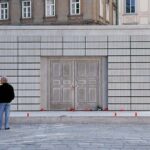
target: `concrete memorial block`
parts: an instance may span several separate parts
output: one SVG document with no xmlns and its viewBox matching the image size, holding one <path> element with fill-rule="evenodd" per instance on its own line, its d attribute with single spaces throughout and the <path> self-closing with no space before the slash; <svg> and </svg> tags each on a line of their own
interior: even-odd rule
<svg viewBox="0 0 150 150">
<path fill-rule="evenodd" d="M 126 62 L 130 62 L 130 56 L 108 56 L 108 62 L 111 63 L 120 62 L 118 63 Z"/>
<path fill-rule="evenodd" d="M 17 76 L 18 69 L 17 71 L 17 69 L 15 70 L 16 69 L 12 70 L 4 70 L 6 69 L 2 70 L 4 69 L 0 70 L 0 75 L 9 77 L 10 76 Z"/>
<path fill-rule="evenodd" d="M 130 35 L 109 35 L 108 37 L 108 41 L 111 42 L 129 42 L 130 40 Z"/>
<path fill-rule="evenodd" d="M 87 42 L 86 44 L 86 48 L 89 49 L 107 49 L 107 42 Z"/>
<path fill-rule="evenodd" d="M 130 49 L 108 49 L 108 52 L 109 56 L 119 56 L 117 55 L 122 56 L 126 55 L 125 56 L 127 55 L 128 57 L 130 54 Z"/>
<path fill-rule="evenodd" d="M 99 56 L 97 55 L 103 56 L 107 56 L 108 54 L 107 53 L 107 49 L 86 49 L 86 56 Z"/>
<path fill-rule="evenodd" d="M 132 50 L 133 48 L 136 49 L 134 48 L 138 49 L 140 49 L 144 48 L 142 49 L 150 48 L 150 43 L 148 42 L 143 42 L 137 41 L 139 42 L 132 42 L 131 45 Z"/>
<path fill-rule="evenodd" d="M 27 97 L 21 97 L 18 99 L 18 103 L 22 104 L 20 103 L 26 104 L 30 104 L 28 103 L 33 104 L 38 104 L 40 101 L 39 102 L 39 98 L 35 97 L 29 97 L 31 98 Z"/>
<path fill-rule="evenodd" d="M 120 96 L 118 97 L 124 96 L 122 97 L 126 96 L 130 96 L 130 90 L 109 90 L 108 92 L 108 96 Z"/>
<path fill-rule="evenodd" d="M 21 56 L 40 56 L 40 50 L 34 49 L 27 49 L 25 50 L 19 50 L 18 55 Z"/>
<path fill-rule="evenodd" d="M 13 70 L 17 69 L 18 65 L 17 67 L 17 64 L 13 64 L 10 63 L 6 64 L 0 64 L 0 69 L 3 70 L 3 69 L 6 70 L 6 69 L 9 70 Z"/>
<path fill-rule="evenodd" d="M 137 70 L 133 70 L 131 71 L 131 75 L 135 75 L 146 76 L 150 76 L 150 70 L 149 70 L 144 69 L 146 70 L 142 69 L 139 70 L 138 68 Z"/>
<path fill-rule="evenodd" d="M 126 70 L 130 69 L 130 65 L 132 64 L 129 63 L 108 63 L 108 69 L 113 70 L 118 69 L 122 70 L 121 69 L 123 70 L 124 68 L 125 70 L 128 69 Z"/>
<path fill-rule="evenodd" d="M 8 82 L 14 84 L 18 83 L 17 82 L 17 74 L 16 76 L 14 75 L 6 77 L 8 78 Z"/>
<path fill-rule="evenodd" d="M 127 110 L 125 111 L 131 110 L 131 108 L 130 104 L 108 104 L 109 111 L 110 110 Z"/>
<path fill-rule="evenodd" d="M 8 43 L 0 43 L 0 49 L 6 49 L 4 50 L 11 49 L 17 49 L 17 43 L 12 43 L 6 42 Z"/>
<path fill-rule="evenodd" d="M 58 60 L 66 58 L 70 60 L 81 59 L 95 60 L 98 58 L 102 58 L 98 64 L 102 67 L 97 75 L 102 79 L 99 83 L 102 87 L 99 91 L 100 95 L 99 99 L 105 99 L 104 104 L 111 110 L 141 110 L 139 109 L 149 110 L 150 88 L 150 70 L 150 36 L 149 27 L 142 26 L 142 27 L 133 26 L 117 27 L 81 26 L 75 27 L 77 26 L 28 26 L 20 27 L 15 26 L 13 27 L 1 27 L 0 34 L 0 75 L 6 75 L 14 86 L 16 94 L 19 94 L 13 105 L 14 105 L 12 110 L 39 110 L 43 106 L 47 109 L 47 96 L 42 96 L 42 102 L 40 101 L 41 97 L 41 94 L 50 93 L 50 90 L 45 85 L 41 85 L 44 78 L 48 84 L 51 78 L 49 75 L 48 77 L 50 60 L 46 60 L 52 57 Z M 91 86 L 93 89 L 91 91 L 90 101 L 92 101 L 92 95 L 95 91 L 92 84 Z M 76 85 L 69 84 L 76 89 Z M 94 82 L 89 77 L 90 83 Z M 105 59 L 105 63 L 103 63 L 102 59 Z M 40 75 L 42 71 L 44 75 Z M 30 107 L 30 99 L 32 104 Z M 73 69 L 76 73 L 76 68 Z M 44 59 L 46 61 L 40 61 Z M 148 103 L 148 106 L 144 105 Z M 107 104 L 107 99 L 108 101 L 108 107 Z M 46 105 L 43 105 L 44 102 Z M 3 36 L 5 32 L 5 36 Z"/>
<path fill-rule="evenodd" d="M 145 62 L 137 63 L 139 62 L 135 63 L 131 63 L 131 68 L 134 69 L 150 69 L 150 62 L 148 63 L 143 63 Z"/>
<path fill-rule="evenodd" d="M 131 100 L 130 96 L 128 97 L 109 97 L 109 104 L 112 104 L 110 103 L 115 104 L 115 103 L 118 104 L 130 104 L 131 102 Z"/>
<path fill-rule="evenodd" d="M 108 76 L 126 76 L 130 75 L 130 70 L 108 70 Z"/>
<path fill-rule="evenodd" d="M 41 41 L 41 44 L 48 43 L 62 43 L 63 37 L 61 36 L 56 36 L 58 35 L 54 36 L 42 36 L 40 37 Z"/>
<path fill-rule="evenodd" d="M 86 54 L 85 49 L 64 49 L 63 52 L 63 56 L 85 56 Z"/>
<path fill-rule="evenodd" d="M 145 42 L 150 41 L 150 35 L 142 34 L 144 35 L 132 35 L 131 37 L 131 41 L 134 42 L 139 42 L 140 41 Z"/>
<path fill-rule="evenodd" d="M 24 64 L 18 64 L 18 67 L 20 70 L 25 69 L 33 69 L 34 70 L 39 69 L 40 71 L 40 63 L 30 64 L 31 63 L 28 63 Z"/>
<path fill-rule="evenodd" d="M 39 63 L 40 63 L 40 56 L 27 56 L 29 57 L 23 56 L 19 56 L 18 61 L 20 63 L 36 63 L 34 64 Z"/>
<path fill-rule="evenodd" d="M 40 90 L 22 90 L 18 91 L 18 96 L 21 97 L 40 97 Z"/>
<path fill-rule="evenodd" d="M 17 41 L 20 43 L 26 42 L 27 43 L 32 43 L 30 42 L 35 43 L 39 43 L 41 40 L 41 36 L 27 35 L 29 36 L 25 35 L 20 35 L 18 36 L 17 37 Z"/>
<path fill-rule="evenodd" d="M 85 43 L 85 36 L 79 35 L 71 35 L 69 36 L 65 35 L 67 36 L 62 36 L 63 41 L 61 42 L 68 43 L 79 43 L 77 42 L 81 43 Z"/>
<path fill-rule="evenodd" d="M 17 104 L 15 104 L 13 105 L 12 103 L 11 107 L 11 111 L 17 111 L 18 110 L 17 107 L 18 107 Z"/>
<path fill-rule="evenodd" d="M 28 84 L 25 83 L 21 83 L 23 84 L 18 84 L 18 88 L 21 90 L 31 90 L 29 89 L 34 90 L 39 90 L 40 88 L 40 83 L 34 83 L 36 84 L 32 83 L 26 83 Z"/>
<path fill-rule="evenodd" d="M 0 63 L 17 63 L 18 59 L 17 56 L 13 57 L 9 56 L 5 57 L 0 57 Z"/>
<path fill-rule="evenodd" d="M 27 110 L 36 111 L 40 111 L 40 107 L 39 104 L 35 104 L 37 105 L 33 104 L 33 105 L 29 104 L 27 105 L 22 104 L 18 105 L 18 110 L 21 111 L 29 111 Z"/>
<path fill-rule="evenodd" d="M 143 55 L 147 55 L 145 56 L 150 55 L 150 49 L 132 49 L 131 51 L 131 55 L 142 56 Z"/>
<path fill-rule="evenodd" d="M 0 48 L 0 57 L 6 56 L 4 57 L 8 56 L 6 57 L 10 56 L 14 57 L 17 56 L 17 50 L 15 49 L 4 49 Z"/>
<path fill-rule="evenodd" d="M 138 104 L 136 103 L 140 104 L 144 103 L 145 104 L 150 104 L 150 98 L 148 97 L 132 97 L 132 103 L 135 104 L 133 103 Z"/>
<path fill-rule="evenodd" d="M 108 83 L 123 83 L 130 82 L 130 76 L 108 76 Z"/>
<path fill-rule="evenodd" d="M 57 43 L 59 42 L 46 42 L 48 43 L 44 42 L 46 43 L 41 43 L 41 49 L 43 50 L 47 50 L 45 49 L 52 50 L 50 49 L 55 50 L 56 49 L 57 50 L 58 49 L 62 49 L 63 43 L 61 42 Z"/>
<path fill-rule="evenodd" d="M 145 82 L 143 83 L 150 83 L 150 77 L 148 76 L 132 76 L 131 78 L 132 82 L 138 82 L 136 83 L 140 82 L 139 83 Z"/>
<path fill-rule="evenodd" d="M 149 62 L 150 64 L 150 56 L 131 56 L 131 62 L 133 62 L 134 64 L 134 62 L 138 63 L 143 62 L 141 63 L 145 63 Z"/>
<path fill-rule="evenodd" d="M 41 52 L 41 56 L 62 56 L 63 54 L 63 50 L 61 49 L 42 49 Z"/>
<path fill-rule="evenodd" d="M 90 36 L 88 35 L 84 38 L 86 38 L 86 42 L 88 43 L 101 42 L 107 42 L 108 38 L 109 37 L 105 35 L 101 36 L 97 35 L 92 35 Z"/>
<path fill-rule="evenodd" d="M 132 83 L 131 85 L 131 89 L 137 89 L 141 90 L 148 89 L 149 91 L 150 87 L 150 83 Z"/>
<path fill-rule="evenodd" d="M 40 42 L 36 43 L 35 44 L 32 40 L 30 44 L 29 42 L 19 43 L 18 46 L 19 50 L 22 49 L 28 49 L 26 50 L 30 49 L 34 49 L 33 50 L 35 49 L 36 50 L 40 49 Z M 32 44 L 32 42 L 33 42 L 33 43 Z"/>
<path fill-rule="evenodd" d="M 131 96 L 138 96 L 136 97 L 140 96 L 143 97 L 141 96 L 146 97 L 146 96 L 150 97 L 150 88 L 149 90 L 143 89 L 145 90 L 139 89 L 141 90 L 132 90 L 132 92 Z"/>
<path fill-rule="evenodd" d="M 126 49 L 129 49 L 130 47 L 130 42 L 109 42 L 108 45 L 109 50 L 110 49 L 114 48 L 112 49 L 124 49 L 122 48 Z"/>
<path fill-rule="evenodd" d="M 85 43 L 73 42 L 67 42 L 63 43 L 63 49 L 85 49 Z"/>
<path fill-rule="evenodd" d="M 19 70 L 18 73 L 19 76 L 40 76 L 40 70 L 32 69 L 34 70 Z"/>
<path fill-rule="evenodd" d="M 108 87 L 109 90 L 114 89 L 122 89 L 120 90 L 125 89 L 130 89 L 130 85 L 131 87 L 130 83 L 110 83 L 109 82 Z"/>
<path fill-rule="evenodd" d="M 6 36 L 5 34 L 5 37 L 3 33 L 3 36 L 0 36 L 0 42 L 3 43 L 17 43 L 17 36 L 16 35 L 14 36 Z"/>
<path fill-rule="evenodd" d="M 138 111 L 145 110 L 150 110 L 150 104 L 132 104 L 131 107 L 132 109 L 130 110 L 140 110 Z"/>
<path fill-rule="evenodd" d="M 34 83 L 32 84 L 37 83 L 41 82 L 40 81 L 40 77 L 29 77 L 31 76 L 27 77 L 23 77 L 19 76 L 18 78 L 18 82 L 23 83 Z"/>
</svg>

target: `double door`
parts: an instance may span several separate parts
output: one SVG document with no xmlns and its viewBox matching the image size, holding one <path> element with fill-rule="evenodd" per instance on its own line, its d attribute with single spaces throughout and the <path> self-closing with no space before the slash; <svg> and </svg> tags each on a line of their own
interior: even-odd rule
<svg viewBox="0 0 150 150">
<path fill-rule="evenodd" d="M 100 97 L 99 93 L 100 89 L 100 84 L 99 79 L 100 81 L 99 71 L 100 67 L 99 66 L 99 61 L 97 60 L 73 60 L 65 59 L 63 60 L 50 60 L 49 63 L 49 93 L 49 101 L 48 106 L 49 104 L 49 110 L 95 110 L 98 104 L 99 106 L 100 104 L 99 97 Z"/>
</svg>

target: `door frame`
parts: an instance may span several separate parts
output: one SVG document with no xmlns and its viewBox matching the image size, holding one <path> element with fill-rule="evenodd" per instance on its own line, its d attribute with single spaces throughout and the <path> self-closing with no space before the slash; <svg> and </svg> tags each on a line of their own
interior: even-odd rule
<svg viewBox="0 0 150 150">
<path fill-rule="evenodd" d="M 50 92 L 47 91 L 50 91 L 50 86 L 48 84 L 50 81 L 50 71 L 49 62 L 52 60 L 71 60 L 75 62 L 75 61 L 80 60 L 98 60 L 99 62 L 99 94 L 100 92 L 99 96 L 98 105 L 101 104 L 101 106 L 103 109 L 107 108 L 108 104 L 108 64 L 107 57 L 103 56 L 99 57 L 95 56 L 96 57 L 92 56 L 86 57 L 88 56 L 70 57 L 72 56 L 66 57 L 59 56 L 57 57 L 41 57 L 41 94 L 40 105 L 41 109 L 50 111 L 50 99 L 49 101 L 50 96 Z M 75 65 L 74 68 L 75 70 Z M 75 76 L 75 71 L 74 74 Z M 75 106 L 75 101 L 74 104 Z M 75 80 L 74 81 L 75 83 Z M 75 97 L 75 94 L 74 95 Z"/>
</svg>

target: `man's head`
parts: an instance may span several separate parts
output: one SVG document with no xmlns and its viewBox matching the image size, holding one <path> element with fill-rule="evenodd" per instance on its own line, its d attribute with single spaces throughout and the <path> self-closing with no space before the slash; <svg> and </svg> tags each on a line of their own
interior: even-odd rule
<svg viewBox="0 0 150 150">
<path fill-rule="evenodd" d="M 7 78 L 5 77 L 1 77 L 1 81 L 2 85 L 3 83 L 7 83 Z"/>
</svg>

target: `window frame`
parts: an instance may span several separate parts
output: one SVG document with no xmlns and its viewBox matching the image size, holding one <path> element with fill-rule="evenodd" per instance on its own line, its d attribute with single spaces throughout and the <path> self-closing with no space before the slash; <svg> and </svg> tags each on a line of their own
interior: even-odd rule
<svg viewBox="0 0 150 150">
<path fill-rule="evenodd" d="M 9 2 L 1 2 L 0 5 L 0 20 L 8 20 L 9 18 Z M 7 4 L 7 8 L 2 8 L 3 3 L 4 4 Z M 2 10 L 4 10 L 4 17 L 2 19 Z M 6 9 L 7 11 L 7 18 L 6 15 Z"/>
<path fill-rule="evenodd" d="M 56 14 L 56 1 L 54 0 L 54 4 L 50 4 L 50 9 L 49 7 L 50 11 L 50 14 L 48 14 L 47 7 L 48 7 L 48 3 L 46 2 L 49 0 L 45 0 L 45 16 L 48 17 L 54 17 Z M 53 9 L 54 13 L 53 15 L 52 13 L 52 8 L 54 5 L 54 11 Z"/>
<path fill-rule="evenodd" d="M 27 19 L 32 18 L 32 4 L 31 0 L 23 0 L 22 3 L 22 19 Z M 25 1 L 26 2 L 30 2 L 30 6 L 24 6 Z M 24 14 L 26 13 L 26 14 L 30 13 L 30 14 L 29 18 L 27 15 L 25 18 Z M 24 11 L 24 8 L 26 8 L 27 12 Z M 30 12 L 28 12 L 28 8 L 30 8 Z"/>
<path fill-rule="evenodd" d="M 70 15 L 80 15 L 81 13 L 81 0 L 78 1 L 80 2 L 73 2 L 73 0 L 70 0 Z M 73 6 L 72 8 L 73 3 L 75 6 L 75 13 L 73 13 Z M 77 4 L 79 4 L 79 13 L 77 13 Z"/>
<path fill-rule="evenodd" d="M 129 5 L 130 9 L 130 12 L 127 12 L 127 7 L 126 3 L 127 5 L 127 0 L 125 0 L 125 14 L 130 14 L 128 15 L 133 14 L 137 13 L 136 12 L 136 0 L 134 0 L 134 12 L 132 12 L 132 8 L 131 1 L 133 0 L 130 0 L 130 7 Z"/>
</svg>

